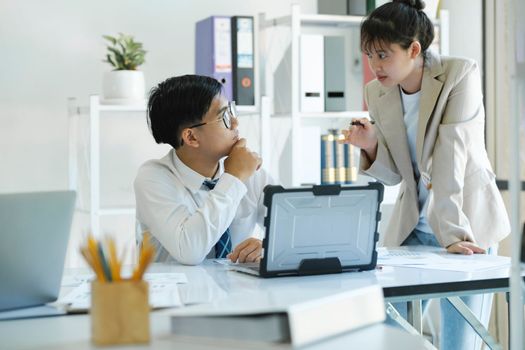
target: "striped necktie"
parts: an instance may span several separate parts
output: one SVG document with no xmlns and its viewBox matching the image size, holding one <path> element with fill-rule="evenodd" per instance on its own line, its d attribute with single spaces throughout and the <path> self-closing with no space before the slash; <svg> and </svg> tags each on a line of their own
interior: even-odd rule
<svg viewBox="0 0 525 350">
<path fill-rule="evenodd" d="M 216 258 L 225 258 L 232 250 L 231 237 L 229 228 L 228 227 L 222 235 L 219 240 L 215 245 L 215 254 Z M 218 179 L 211 181 L 205 180 L 202 184 L 210 190 L 214 188 L 218 180 Z"/>
</svg>

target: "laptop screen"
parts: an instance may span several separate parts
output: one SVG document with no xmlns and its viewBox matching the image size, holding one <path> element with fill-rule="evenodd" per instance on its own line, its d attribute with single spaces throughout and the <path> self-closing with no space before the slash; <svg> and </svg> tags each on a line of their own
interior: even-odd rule
<svg viewBox="0 0 525 350">
<path fill-rule="evenodd" d="M 323 194 L 315 193 L 315 188 L 309 189 L 276 189 L 265 191 L 265 196 L 271 196 L 271 200 L 265 200 L 269 207 L 268 213 L 265 223 L 266 228 L 265 265 L 266 270 L 274 272 L 298 270 L 302 261 L 312 259 L 326 259 L 335 258 L 339 260 L 341 267 L 350 269 L 354 267 L 375 266 L 375 244 L 378 237 L 376 233 L 379 214 L 379 205 L 382 199 L 382 185 L 375 184 L 367 186 L 360 186 L 332 187 L 339 190 L 332 194 Z M 322 185 L 316 188 L 322 191 Z"/>
<path fill-rule="evenodd" d="M 50 192 L 7 194 L 0 195 L 0 226 L 2 242 L 0 246 L 0 311 L 40 305 L 57 300 L 59 290 L 75 204 L 75 191 L 58 191 Z"/>
</svg>

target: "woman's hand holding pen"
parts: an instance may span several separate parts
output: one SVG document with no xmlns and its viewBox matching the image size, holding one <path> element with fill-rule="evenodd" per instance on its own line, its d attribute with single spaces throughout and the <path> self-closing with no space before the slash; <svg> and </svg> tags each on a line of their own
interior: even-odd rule
<svg viewBox="0 0 525 350">
<path fill-rule="evenodd" d="M 375 123 L 366 118 L 361 118 L 359 119 L 353 118 L 348 130 L 343 130 L 342 132 L 345 137 L 345 139 L 338 142 L 343 143 L 349 143 L 360 148 L 365 151 L 371 160 L 375 159 L 375 157 L 377 150 L 377 143 L 378 145 L 377 135 L 375 129 L 372 124 Z"/>
</svg>

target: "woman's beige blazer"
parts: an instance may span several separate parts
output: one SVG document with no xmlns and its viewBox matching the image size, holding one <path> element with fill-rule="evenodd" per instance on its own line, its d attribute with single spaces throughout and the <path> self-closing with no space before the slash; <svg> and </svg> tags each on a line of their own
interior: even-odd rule
<svg viewBox="0 0 525 350">
<path fill-rule="evenodd" d="M 510 225 L 503 201 L 495 183 L 495 178 L 486 151 L 484 139 L 484 124 L 485 120 L 480 75 L 477 64 L 472 60 L 439 56 L 431 53 L 426 61 L 422 81 L 418 127 L 416 145 L 417 164 L 423 183 L 430 189 L 427 215 L 429 223 L 441 245 L 445 247 L 459 241 L 471 241 L 484 248 L 488 248 L 503 239 L 510 231 Z M 399 86 L 385 88 L 375 79 L 365 87 L 365 97 L 371 118 L 375 120 L 379 140 L 376 160 L 372 164 L 363 152 L 360 163 L 362 172 L 375 178 L 387 185 L 402 184 L 387 230 L 382 238 L 384 246 L 399 246 L 415 228 L 419 218 L 418 193 L 412 166 L 404 121 Z"/>
</svg>

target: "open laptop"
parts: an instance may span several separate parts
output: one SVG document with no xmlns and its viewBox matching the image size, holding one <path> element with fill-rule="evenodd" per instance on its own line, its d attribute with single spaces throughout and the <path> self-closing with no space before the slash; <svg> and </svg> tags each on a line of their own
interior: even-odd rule
<svg viewBox="0 0 525 350">
<path fill-rule="evenodd" d="M 264 192 L 264 204 L 267 208 L 267 213 L 264 221 L 265 235 L 263 242 L 263 255 L 260 263 L 242 264 L 229 264 L 233 270 L 264 277 L 334 273 L 375 269 L 377 260 L 376 245 L 378 238 L 377 228 L 380 217 L 380 205 L 383 197 L 384 185 L 374 182 L 364 186 L 351 186 L 329 185 L 287 189 L 280 186 L 266 186 Z"/>
<path fill-rule="evenodd" d="M 18 315 L 12 310 L 22 308 L 27 308 L 45 304 L 56 300 L 59 292 L 69 236 L 75 204 L 75 191 L 56 191 L 49 192 L 6 194 L 0 194 L 0 319 Z M 34 314 L 27 311 L 20 313 L 26 317 L 34 315 L 40 316 L 47 315 L 46 310 L 36 309 Z"/>
</svg>

